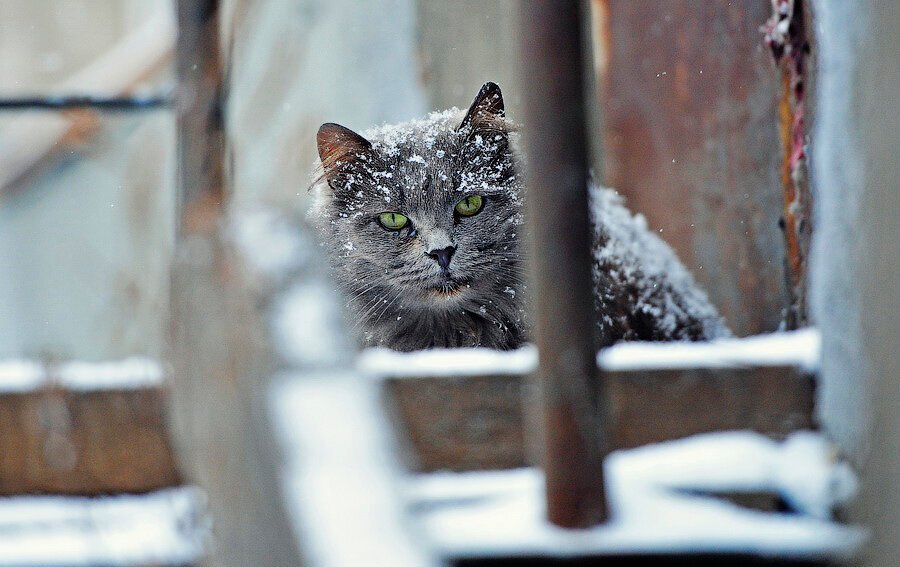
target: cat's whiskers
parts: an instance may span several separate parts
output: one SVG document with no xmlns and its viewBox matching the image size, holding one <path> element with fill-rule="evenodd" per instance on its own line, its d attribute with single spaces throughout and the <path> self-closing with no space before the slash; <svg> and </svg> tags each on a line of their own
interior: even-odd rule
<svg viewBox="0 0 900 567">
<path fill-rule="evenodd" d="M 387 302 L 385 298 L 390 291 L 386 291 L 383 293 L 376 293 L 373 298 L 366 302 L 361 308 L 357 309 L 357 313 L 362 313 L 362 315 L 356 318 L 356 320 L 353 325 L 354 330 L 364 323 L 368 321 L 369 317 L 374 313 L 383 302 Z M 370 291 L 382 283 L 379 281 L 372 285 Z"/>
<path fill-rule="evenodd" d="M 363 281 L 358 284 L 351 287 L 345 291 L 345 295 L 348 299 L 348 301 L 352 301 L 369 292 L 386 280 L 382 275 L 372 280 L 367 280 Z"/>
<path fill-rule="evenodd" d="M 374 318 L 373 323 L 378 323 L 381 319 L 387 312 L 396 302 L 401 296 L 405 291 L 401 289 L 396 291 L 393 297 L 390 302 L 385 305 L 381 312 Z"/>
</svg>

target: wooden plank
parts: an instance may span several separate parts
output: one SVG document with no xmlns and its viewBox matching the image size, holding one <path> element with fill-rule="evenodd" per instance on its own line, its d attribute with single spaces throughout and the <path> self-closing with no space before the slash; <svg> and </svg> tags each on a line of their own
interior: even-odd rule
<svg viewBox="0 0 900 567">
<path fill-rule="evenodd" d="M 598 65 L 602 99 L 604 181 L 624 194 L 632 210 L 645 214 L 650 224 L 673 248 L 702 285 L 734 331 L 741 336 L 776 330 L 789 301 L 785 284 L 785 245 L 778 225 L 784 209 L 780 175 L 782 165 L 778 126 L 778 96 L 781 88 L 780 75 L 764 45 L 760 28 L 772 14 L 770 1 L 732 2 L 593 0 L 598 18 L 595 44 L 604 48 Z"/>
<path fill-rule="evenodd" d="M 47 493 L 75 495 L 96 495 L 110 493 L 140 493 L 181 484 L 167 432 L 166 393 L 160 388 L 142 388 L 87 391 L 71 391 L 56 389 L 0 394 L 0 495 Z"/>
<path fill-rule="evenodd" d="M 789 557 L 760 556 L 743 553 L 685 553 L 627 554 L 610 554 L 581 557 L 514 556 L 497 558 L 475 559 L 459 559 L 451 562 L 452 567 L 593 567 L 600 565 L 607 567 L 718 567 L 724 565 L 731 567 L 832 567 L 834 563 L 826 559 L 816 559 Z"/>
<path fill-rule="evenodd" d="M 793 367 L 776 366 L 772 367 L 608 372 L 609 392 L 612 408 L 610 439 L 612 449 L 622 449 L 714 431 L 749 429 L 777 438 L 799 429 L 815 428 L 814 409 L 814 379 Z M 385 381 L 385 398 L 400 431 L 408 439 L 410 450 L 407 465 L 415 471 L 499 469 L 517 467 L 535 463 L 525 444 L 524 407 L 534 395 L 523 376 L 501 376 L 396 378 Z"/>
</svg>

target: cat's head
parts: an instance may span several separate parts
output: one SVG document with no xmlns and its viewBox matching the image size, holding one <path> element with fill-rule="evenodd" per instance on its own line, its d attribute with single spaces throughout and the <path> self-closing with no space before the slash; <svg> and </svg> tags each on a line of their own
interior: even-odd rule
<svg viewBox="0 0 900 567">
<path fill-rule="evenodd" d="M 511 141 L 515 134 L 504 114 L 503 97 L 497 84 L 485 84 L 466 113 L 455 109 L 403 124 L 379 127 L 359 134 L 336 124 L 323 124 L 316 137 L 322 166 L 315 186 L 317 205 L 312 212 L 346 291 L 373 317 L 384 307 L 387 314 L 407 310 L 457 310 L 494 311 L 494 304 L 513 299 L 521 283 L 521 252 L 518 243 L 522 222 L 523 189 Z"/>
</svg>

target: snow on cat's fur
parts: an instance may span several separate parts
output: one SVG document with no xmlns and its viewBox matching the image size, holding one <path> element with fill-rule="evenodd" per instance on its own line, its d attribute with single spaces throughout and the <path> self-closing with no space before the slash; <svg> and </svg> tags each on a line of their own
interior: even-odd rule
<svg viewBox="0 0 900 567">
<path fill-rule="evenodd" d="M 364 345 L 407 351 L 425 348 L 477 346 L 509 350 L 522 344 L 528 337 L 527 298 L 524 269 L 524 182 L 515 126 L 505 118 L 500 87 L 487 82 L 466 113 L 455 108 L 406 123 L 375 128 L 358 134 L 335 124 L 324 124 L 319 131 L 320 175 L 314 184 L 316 203 L 312 214 Z M 595 302 L 599 335 L 611 340 L 701 340 L 729 334 L 716 311 L 671 250 L 660 238 L 648 230 L 642 217 L 632 216 L 612 190 L 591 186 L 592 218 L 595 225 L 594 254 Z M 387 228 L 380 220 L 382 213 L 400 213 L 392 221 L 408 219 L 401 228 Z M 481 203 L 476 212 L 456 206 L 468 196 Z"/>
</svg>

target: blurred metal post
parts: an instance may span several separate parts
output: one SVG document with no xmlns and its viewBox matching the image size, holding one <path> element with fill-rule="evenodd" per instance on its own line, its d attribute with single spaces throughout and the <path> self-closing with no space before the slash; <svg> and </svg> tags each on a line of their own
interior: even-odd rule
<svg viewBox="0 0 900 567">
<path fill-rule="evenodd" d="M 598 378 L 595 351 L 590 252 L 591 240 L 587 193 L 588 146 L 586 142 L 586 120 L 580 3 L 576 0 L 534 0 L 520 3 L 521 89 L 524 95 L 528 172 L 527 208 L 532 278 L 536 311 L 536 340 L 540 355 L 539 372 L 543 403 L 544 463 L 548 519 L 561 527 L 582 528 L 604 521 L 607 515 L 602 465 L 608 449 L 604 386 Z"/>
<path fill-rule="evenodd" d="M 221 54 L 221 5 L 217 0 L 179 0 L 178 9 L 177 71 L 179 81 L 176 102 L 178 115 L 179 205 L 180 220 L 172 269 L 170 358 L 173 366 L 171 421 L 180 463 L 187 478 L 201 486 L 208 494 L 215 541 L 206 565 L 236 567 L 298 566 L 302 564 L 294 530 L 289 522 L 279 476 L 283 465 L 265 401 L 274 364 L 266 343 L 266 326 L 257 290 L 253 288 L 244 259 L 234 248 L 226 231 L 228 189 L 225 103 L 227 58 Z"/>
<path fill-rule="evenodd" d="M 215 226 L 184 225 L 201 219 L 190 217 L 190 208 L 219 209 L 223 206 L 225 150 L 223 63 L 220 51 L 220 9 L 218 0 L 179 0 L 177 4 L 178 12 L 178 31 L 176 65 L 179 82 L 177 96 L 179 165 L 179 204 L 183 231 L 211 231 Z M 210 215 L 203 213 L 202 218 L 209 220 Z"/>
</svg>

